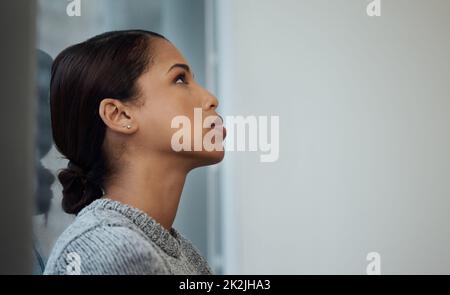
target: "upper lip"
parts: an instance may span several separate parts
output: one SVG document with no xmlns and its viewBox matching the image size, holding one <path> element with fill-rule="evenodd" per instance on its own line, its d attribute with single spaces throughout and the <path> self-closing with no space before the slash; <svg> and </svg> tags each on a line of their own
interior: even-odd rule
<svg viewBox="0 0 450 295">
<path fill-rule="evenodd" d="M 216 126 L 223 126 L 223 120 L 222 116 L 218 115 L 216 115 L 216 117 L 212 124 L 211 123 L 211 128 L 214 128 Z"/>
<path fill-rule="evenodd" d="M 226 129 L 224 125 L 223 117 L 217 114 L 215 119 L 211 125 L 211 128 L 214 129 L 215 129 L 216 126 L 220 128 L 220 126 L 223 133 L 223 139 L 225 139 L 227 132 L 226 134 Z"/>
</svg>

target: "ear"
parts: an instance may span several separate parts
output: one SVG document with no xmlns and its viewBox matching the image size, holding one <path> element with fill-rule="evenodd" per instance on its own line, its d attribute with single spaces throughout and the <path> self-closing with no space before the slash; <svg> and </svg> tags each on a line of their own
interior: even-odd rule
<svg viewBox="0 0 450 295">
<path fill-rule="evenodd" d="M 99 114 L 105 124 L 111 129 L 121 133 L 132 134 L 138 129 L 137 122 L 132 114 L 132 111 L 130 107 L 123 104 L 120 100 L 109 98 L 104 98 L 100 103 L 99 110 Z"/>
</svg>

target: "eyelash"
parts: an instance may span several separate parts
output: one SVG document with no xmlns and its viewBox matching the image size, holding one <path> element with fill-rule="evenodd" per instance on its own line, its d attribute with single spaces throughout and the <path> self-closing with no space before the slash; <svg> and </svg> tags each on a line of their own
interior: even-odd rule
<svg viewBox="0 0 450 295">
<path fill-rule="evenodd" d="M 184 73 L 182 73 L 178 75 L 177 76 L 175 79 L 175 84 L 189 84 L 186 81 L 186 74 Z M 182 83 L 178 83 L 177 81 L 181 79 L 182 81 Z"/>
</svg>

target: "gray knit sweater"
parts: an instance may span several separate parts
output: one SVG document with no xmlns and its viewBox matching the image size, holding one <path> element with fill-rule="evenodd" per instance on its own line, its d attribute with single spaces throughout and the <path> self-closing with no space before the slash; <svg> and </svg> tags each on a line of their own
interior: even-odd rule
<svg viewBox="0 0 450 295">
<path fill-rule="evenodd" d="M 81 210 L 73 222 L 62 234 L 56 242 L 48 259 L 44 274 L 212 274 L 210 267 L 193 244 L 172 227 L 169 231 L 151 217 L 138 209 L 110 199 L 102 198 L 95 201 Z"/>
</svg>

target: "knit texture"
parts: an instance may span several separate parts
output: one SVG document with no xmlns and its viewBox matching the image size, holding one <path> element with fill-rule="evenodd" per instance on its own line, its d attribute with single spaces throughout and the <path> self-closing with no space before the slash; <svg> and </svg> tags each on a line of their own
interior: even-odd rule
<svg viewBox="0 0 450 295">
<path fill-rule="evenodd" d="M 67 228 L 57 240 L 47 262 L 44 274 L 166 274 L 212 274 L 210 267 L 194 245 L 174 228 L 169 231 L 147 214 L 138 209 L 111 199 L 102 198 L 96 200 L 84 208 L 79 213 L 72 224 Z"/>
</svg>

